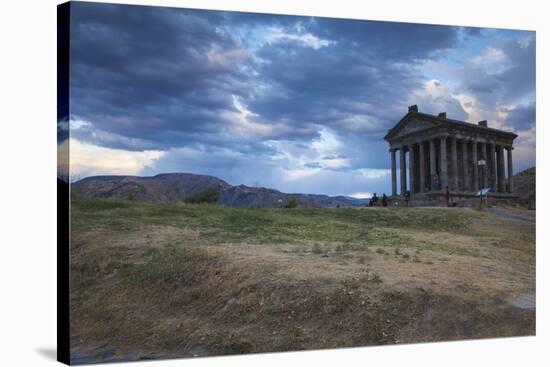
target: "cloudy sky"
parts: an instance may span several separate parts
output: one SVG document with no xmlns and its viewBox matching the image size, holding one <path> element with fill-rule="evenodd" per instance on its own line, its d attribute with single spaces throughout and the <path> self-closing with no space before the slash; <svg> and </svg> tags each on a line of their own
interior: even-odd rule
<svg viewBox="0 0 550 367">
<path fill-rule="evenodd" d="M 151 175 L 167 172 L 186 172 L 214 175 L 230 183 L 272 187 L 283 191 L 361 196 L 390 191 L 389 152 L 383 136 L 407 111 L 407 105 L 418 104 L 420 111 L 435 114 L 446 110 L 448 117 L 474 122 L 486 118 L 490 126 L 517 132 L 514 156 L 515 171 L 535 165 L 535 32 L 304 17 L 86 3 L 72 3 L 71 16 L 70 146 L 72 175 L 81 177 L 103 174 Z"/>
</svg>

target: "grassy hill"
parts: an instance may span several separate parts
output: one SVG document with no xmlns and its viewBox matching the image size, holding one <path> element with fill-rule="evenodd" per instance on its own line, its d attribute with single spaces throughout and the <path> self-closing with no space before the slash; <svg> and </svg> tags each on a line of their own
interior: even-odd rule
<svg viewBox="0 0 550 367">
<path fill-rule="evenodd" d="M 532 167 L 514 175 L 514 183 L 515 189 L 519 196 L 520 201 L 522 205 L 531 209 L 536 209 L 536 167 Z"/>
<path fill-rule="evenodd" d="M 535 311 L 512 306 L 512 301 L 525 294 L 534 294 L 535 258 L 534 224 L 467 209 L 442 208 L 239 209 L 210 205 L 166 204 L 96 199 L 80 200 L 72 204 L 71 303 L 72 352 L 101 355 L 107 346 L 120 353 L 142 351 L 131 358 L 139 359 L 149 355 L 179 357 L 340 347 L 535 334 Z"/>
</svg>

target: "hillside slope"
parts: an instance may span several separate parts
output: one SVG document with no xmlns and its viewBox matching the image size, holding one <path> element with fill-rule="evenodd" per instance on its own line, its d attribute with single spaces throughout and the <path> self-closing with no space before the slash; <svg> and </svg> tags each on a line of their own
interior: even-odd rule
<svg viewBox="0 0 550 367">
<path fill-rule="evenodd" d="M 536 167 L 532 167 L 514 175 L 514 181 L 515 191 L 518 193 L 521 205 L 526 207 L 530 209 L 536 209 Z"/>
<path fill-rule="evenodd" d="M 364 206 L 368 200 L 342 196 L 334 197 L 324 195 L 302 194 L 290 194 L 267 188 L 259 187 L 251 187 L 243 185 L 233 186 L 218 178 L 211 176 L 186 173 L 171 173 L 158 175 L 151 177 L 123 176 L 98 176 L 88 177 L 71 185 L 73 196 L 85 198 L 111 198 L 163 203 L 176 203 L 195 196 L 208 189 L 216 189 L 219 193 L 219 198 L 216 203 L 222 205 L 231 207 L 262 208 L 280 207 L 286 203 L 292 195 L 296 197 L 298 206 L 305 207 Z"/>
</svg>

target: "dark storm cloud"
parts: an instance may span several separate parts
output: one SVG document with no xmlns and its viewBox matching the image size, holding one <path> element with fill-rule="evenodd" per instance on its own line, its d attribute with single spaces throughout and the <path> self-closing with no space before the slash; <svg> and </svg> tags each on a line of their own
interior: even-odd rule
<svg viewBox="0 0 550 367">
<path fill-rule="evenodd" d="M 534 98 L 536 78 L 535 57 L 536 58 L 534 32 L 525 32 L 531 36 L 527 39 L 511 39 L 501 40 L 495 43 L 493 48 L 502 54 L 502 59 L 497 62 L 493 60 L 483 60 L 478 63 L 471 63 L 464 67 L 459 79 L 463 86 L 464 90 L 471 92 L 484 104 L 492 106 L 499 102 L 512 102 L 526 95 L 530 95 Z"/>
<path fill-rule="evenodd" d="M 404 98 L 406 91 L 420 86 L 421 78 L 417 77 L 408 65 L 396 65 L 389 63 L 380 63 L 380 59 L 372 59 L 356 50 L 352 50 L 344 45 L 327 47 L 317 50 L 299 45 L 281 43 L 275 46 L 264 46 L 258 53 L 259 57 L 270 61 L 259 67 L 261 79 L 272 88 L 271 94 L 267 93 L 250 102 L 251 108 L 269 119 L 277 120 L 281 119 L 290 120 L 297 124 L 306 123 L 324 124 L 332 126 L 356 114 L 370 115 L 374 120 L 371 124 L 380 118 L 387 119 L 385 104 L 381 103 L 384 99 L 393 101 L 399 96 Z M 364 121 L 363 125 L 365 129 L 369 129 L 369 121 Z"/>
<path fill-rule="evenodd" d="M 268 86 L 267 91 L 250 100 L 249 105 L 254 111 L 270 120 L 291 121 L 293 125 L 308 124 L 319 124 L 339 131 L 360 134 L 367 140 L 380 140 L 386 132 L 404 113 L 411 92 L 421 87 L 425 78 L 418 72 L 418 62 L 454 45 L 457 37 L 457 31 L 451 27 L 424 26 L 401 23 L 346 21 L 331 19 L 317 19 L 299 25 L 303 28 L 296 35 L 310 34 L 332 43 L 317 49 L 301 42 L 286 40 L 264 45 L 257 51 L 257 56 L 265 61 L 258 66 L 259 80 Z M 290 28 L 282 30 L 291 33 L 297 31 Z"/>
<path fill-rule="evenodd" d="M 458 28 L 445 26 L 421 24 L 389 22 L 333 19 L 323 18 L 312 23 L 311 29 L 322 37 L 331 39 L 350 48 L 354 43 L 363 49 L 362 53 L 379 60 L 399 62 L 409 62 L 413 60 L 420 60 L 432 56 L 435 52 L 452 47 L 458 43 Z"/>
<path fill-rule="evenodd" d="M 526 43 L 518 40 L 506 42 L 502 44 L 502 49 L 510 61 L 512 66 L 501 74 L 505 98 L 516 98 L 526 94 L 534 94 L 536 81 L 536 57 L 534 32 L 528 32 L 531 36 L 530 40 Z"/>
<path fill-rule="evenodd" d="M 462 27 L 461 29 L 466 35 L 473 36 L 478 36 L 482 35 L 484 28 L 474 27 Z"/>
<path fill-rule="evenodd" d="M 171 171 L 185 171 L 215 175 L 234 183 L 254 184 L 260 176 L 263 185 L 289 191 L 340 193 L 379 191 L 390 181 L 384 175 L 389 167 L 388 147 L 382 136 L 406 113 L 408 104 L 417 103 L 422 112 L 435 113 L 446 111 L 451 118 L 465 119 L 469 116 L 464 109 L 477 108 L 481 103 L 486 111 L 509 112 L 505 124 L 518 130 L 527 129 L 534 124 L 534 43 L 518 37 L 495 37 L 495 31 L 477 28 L 366 21 L 89 3 L 72 3 L 71 56 L 71 124 L 71 137 L 100 146 L 134 151 L 160 150 L 164 153 L 141 173 L 148 174 Z M 474 62 L 489 45 L 497 52 Z"/>
<path fill-rule="evenodd" d="M 74 131 L 75 137 L 95 144 L 131 150 L 164 149 L 198 143 L 223 145 L 246 148 L 257 144 L 228 130 L 232 118 L 239 113 L 235 108 L 233 96 L 240 98 L 255 115 L 253 119 L 260 124 L 278 123 L 289 128 L 267 133 L 263 139 L 279 139 L 310 140 L 318 137 L 318 124 L 338 130 L 362 133 L 377 140 L 403 112 L 404 107 L 398 104 L 387 104 L 388 100 L 403 100 L 407 93 L 420 85 L 422 78 L 416 74 L 414 61 L 428 57 L 439 50 L 452 46 L 456 41 L 456 31 L 448 27 L 379 22 L 345 21 L 332 19 L 266 15 L 87 3 L 73 3 L 72 47 L 71 51 L 72 69 L 72 114 L 93 124 Z M 257 30 L 262 25 L 265 33 L 274 28 L 291 33 L 307 33 L 333 43 L 329 46 L 316 49 L 295 41 L 284 40 L 259 45 L 255 58 L 245 46 L 247 40 L 235 36 L 234 31 L 238 28 L 246 34 Z M 255 89 L 261 84 L 268 88 L 263 94 Z"/>
<path fill-rule="evenodd" d="M 163 8 L 77 3 L 73 5 L 72 80 L 72 113 L 93 123 L 93 128 L 109 132 L 122 137 L 119 143 L 112 141 L 109 145 L 129 149 L 140 149 L 123 144 L 126 138 L 148 142 L 160 149 L 170 147 L 195 138 L 197 134 L 209 136 L 220 132 L 224 112 L 235 112 L 231 95 L 246 97 L 251 88 L 250 81 L 240 67 L 249 57 L 247 51 L 239 46 L 232 38 L 209 23 L 208 19 L 191 12 L 176 11 Z"/>
<path fill-rule="evenodd" d="M 535 126 L 536 116 L 536 107 L 534 103 L 526 105 L 518 105 L 513 109 L 509 110 L 505 121 L 506 125 L 511 126 L 515 131 L 529 130 Z"/>
</svg>

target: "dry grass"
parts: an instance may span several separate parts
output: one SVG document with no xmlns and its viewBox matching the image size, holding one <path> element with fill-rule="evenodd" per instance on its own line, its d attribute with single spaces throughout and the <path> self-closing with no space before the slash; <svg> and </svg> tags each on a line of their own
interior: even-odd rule
<svg viewBox="0 0 550 367">
<path fill-rule="evenodd" d="M 393 208 L 260 210 L 234 209 L 209 206 L 144 204 L 106 201 L 73 202 L 72 265 L 72 350 L 94 352 L 108 346 L 118 350 L 177 357 L 341 347 L 535 334 L 535 311 L 515 308 L 509 303 L 521 294 L 534 293 L 535 233 L 532 224 L 465 209 L 397 209 Z"/>
</svg>

